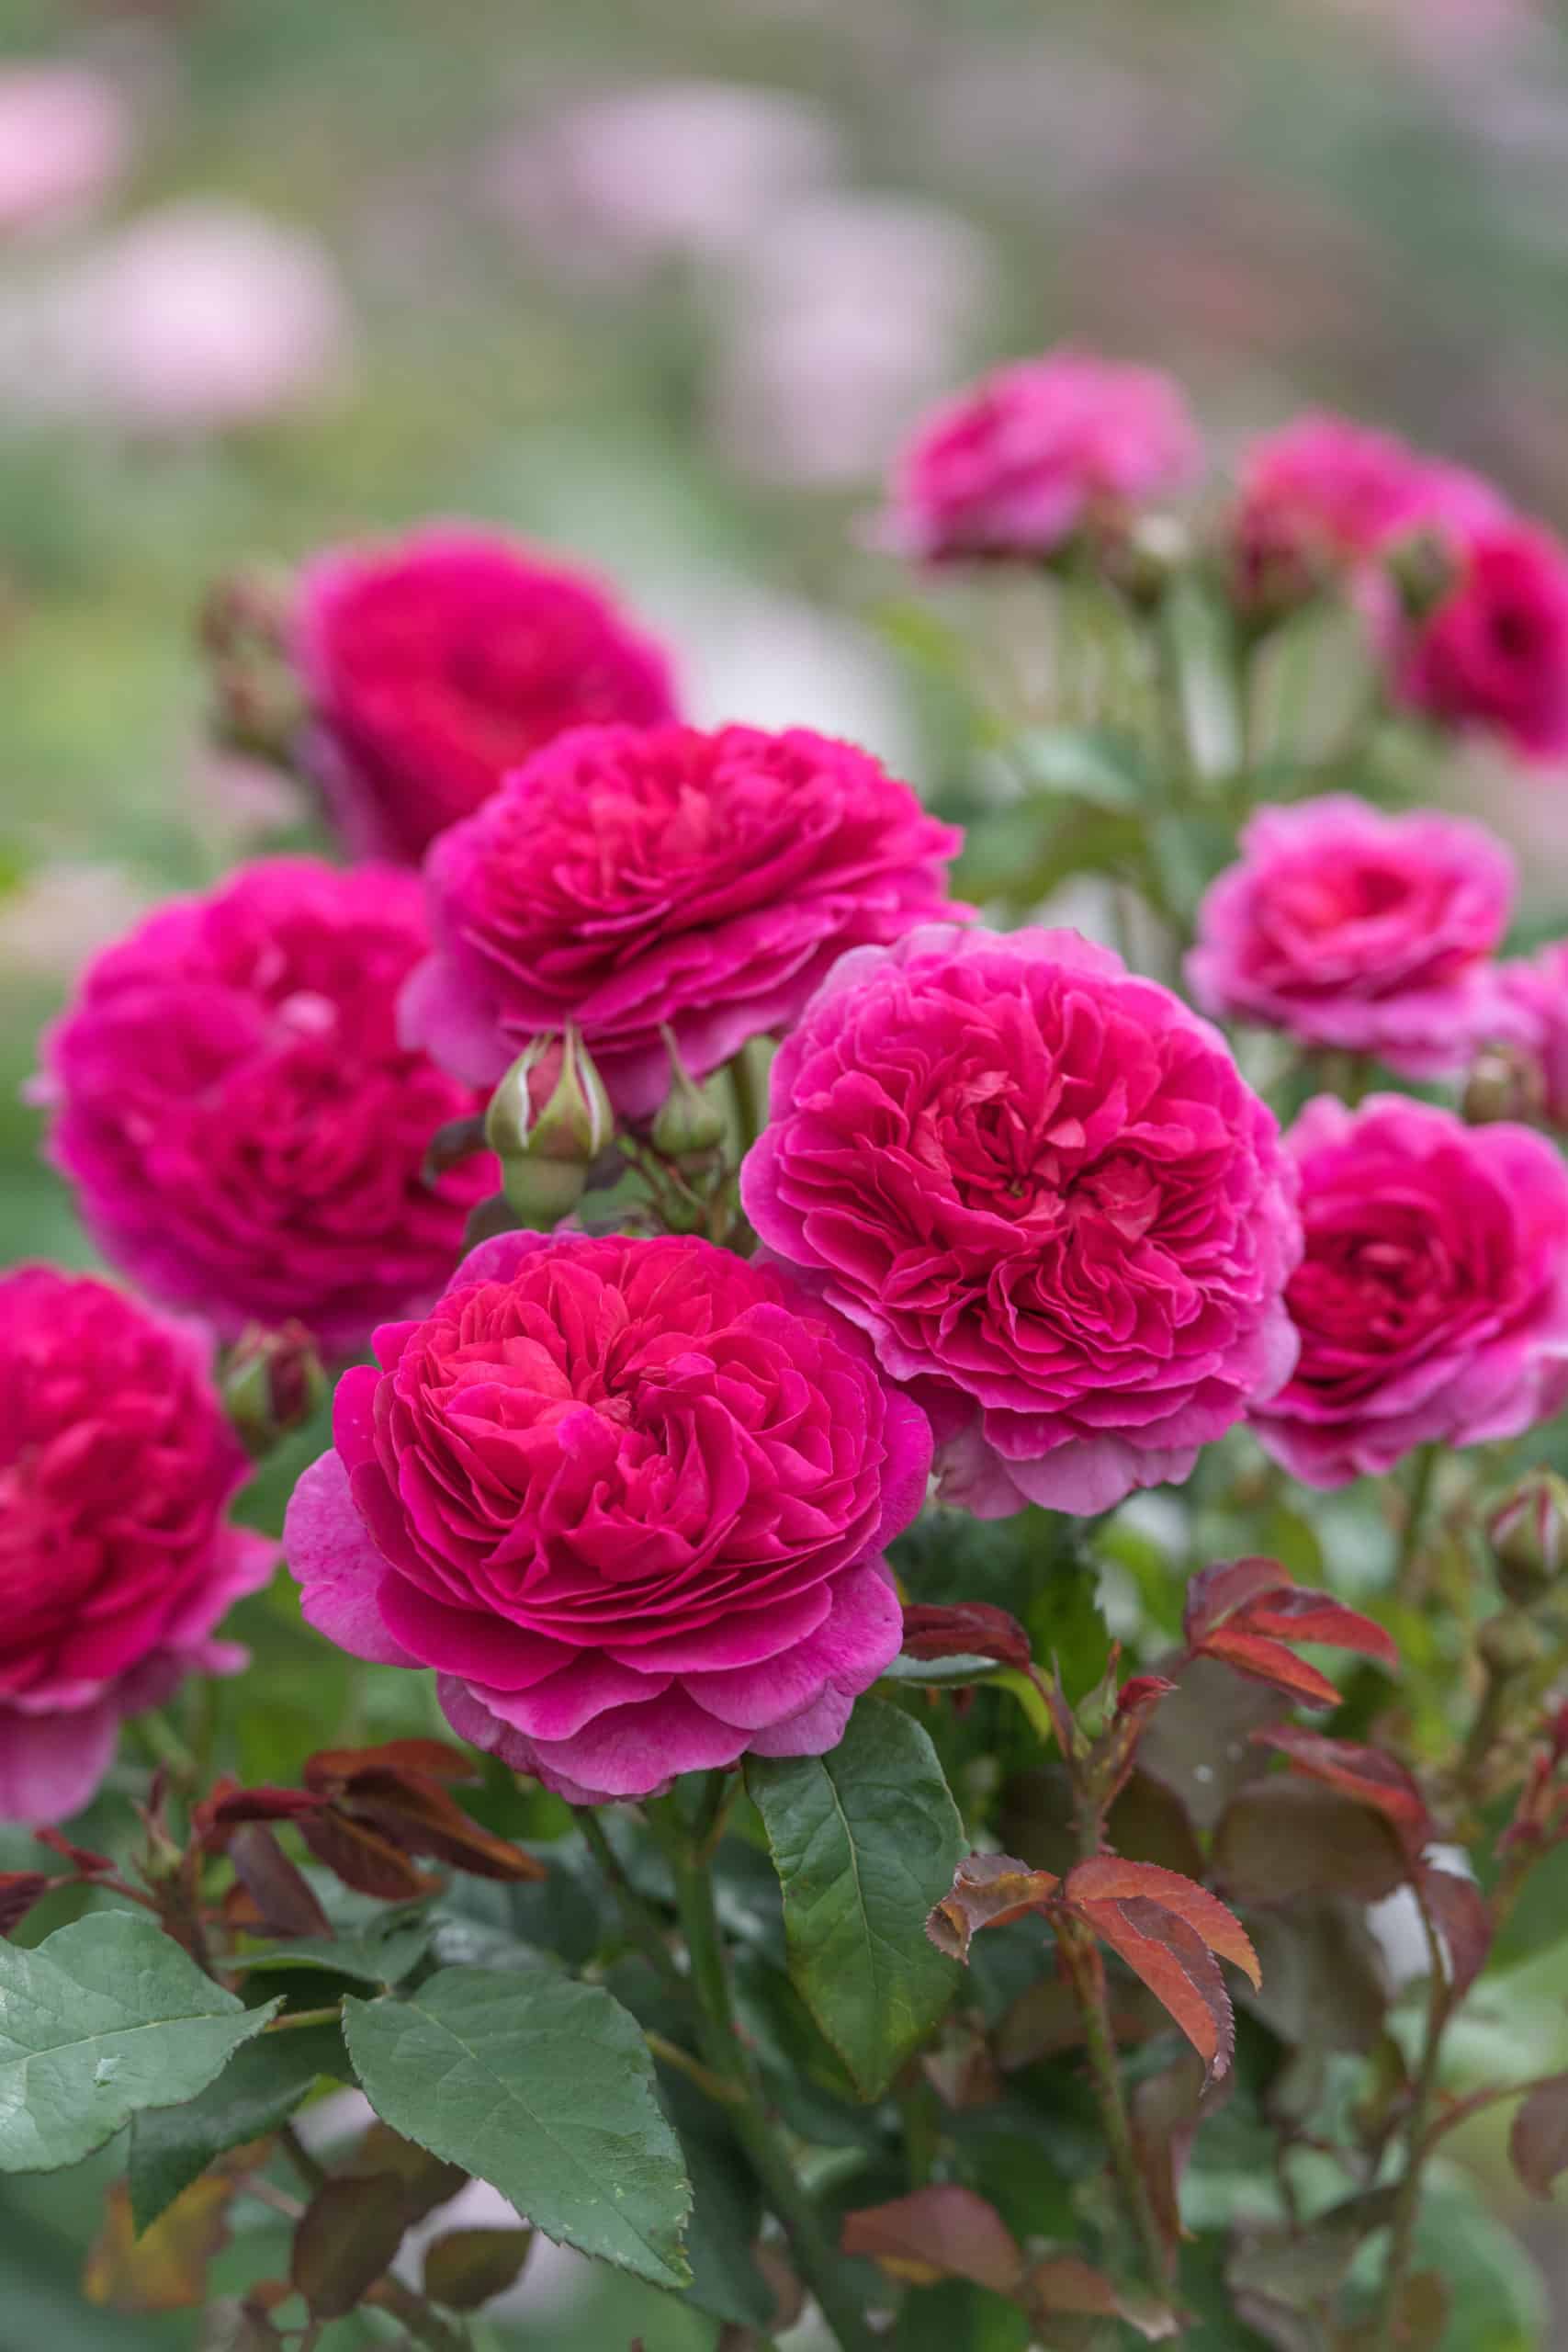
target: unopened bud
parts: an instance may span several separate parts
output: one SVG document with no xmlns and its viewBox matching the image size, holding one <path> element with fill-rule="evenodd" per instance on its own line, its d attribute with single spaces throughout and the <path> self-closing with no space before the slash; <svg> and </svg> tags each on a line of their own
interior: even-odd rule
<svg viewBox="0 0 1568 2352">
<path fill-rule="evenodd" d="M 1424 621 L 1447 596 L 1455 580 L 1453 557 L 1440 536 L 1423 530 L 1400 538 L 1386 550 L 1383 560 L 1405 617 L 1416 624 Z"/>
<path fill-rule="evenodd" d="M 697 1084 L 685 1066 L 672 1032 L 666 1026 L 661 1032 L 671 1063 L 671 1083 L 650 1128 L 649 1138 L 656 1152 L 675 1162 L 702 1159 L 716 1149 L 724 1139 L 727 1125 L 721 1110 Z"/>
<path fill-rule="evenodd" d="M 604 1083 L 575 1027 L 569 1026 L 562 1037 L 546 1034 L 533 1039 L 497 1086 L 485 1116 L 485 1137 L 501 1160 L 505 1200 L 532 1228 L 548 1230 L 574 1209 L 586 1188 L 590 1169 L 612 1139 L 615 1122 Z"/>
<path fill-rule="evenodd" d="M 1542 1117 L 1546 1107 L 1545 1076 L 1538 1059 L 1520 1046 L 1502 1044 L 1484 1048 L 1472 1067 L 1463 1093 L 1462 1113 L 1469 1124 L 1481 1125 L 1501 1121 L 1533 1122 Z"/>
<path fill-rule="evenodd" d="M 1160 604 L 1175 577 L 1192 558 L 1191 532 L 1179 517 L 1164 514 L 1128 514 L 1123 512 L 1099 518 L 1095 537 L 1096 552 L 1105 574 L 1139 610 L 1151 610 Z"/>
<path fill-rule="evenodd" d="M 1486 1533 L 1499 1585 L 1506 1598 L 1517 1606 L 1528 1607 L 1557 1583 L 1568 1561 L 1568 1482 L 1549 1470 L 1533 1471 L 1500 1499 L 1486 1519 Z"/>
<path fill-rule="evenodd" d="M 1538 1664 L 1545 1653 L 1541 1638 L 1529 1620 L 1510 1608 L 1499 1611 L 1483 1624 L 1477 1635 L 1477 1649 L 1490 1675 L 1498 1681 L 1509 1680 Z"/>
<path fill-rule="evenodd" d="M 262 1458 L 290 1432 L 307 1424 L 329 1395 L 330 1384 L 308 1329 L 292 1320 L 273 1329 L 253 1325 L 243 1333 L 228 1360 L 222 1381 L 223 1401 L 234 1428 L 253 1457 Z"/>
</svg>

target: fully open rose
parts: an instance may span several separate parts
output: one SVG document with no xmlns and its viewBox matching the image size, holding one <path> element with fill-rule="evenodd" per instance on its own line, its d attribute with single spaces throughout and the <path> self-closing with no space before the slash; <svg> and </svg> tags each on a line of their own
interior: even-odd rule
<svg viewBox="0 0 1568 2352">
<path fill-rule="evenodd" d="M 1216 879 L 1201 904 L 1189 976 L 1199 1001 L 1213 1014 L 1277 1026 L 1305 1044 L 1375 1055 L 1404 1075 L 1426 1078 L 1464 1067 L 1480 1042 L 1517 1033 L 1521 1017 L 1506 1002 L 1491 958 L 1506 930 L 1515 891 L 1514 860 L 1504 845 L 1481 826 L 1428 810 L 1390 817 L 1348 794 L 1257 813 L 1241 833 L 1242 858 Z"/>
<path fill-rule="evenodd" d="M 422 531 L 398 545 L 329 550 L 305 567 L 294 622 L 297 655 L 311 711 L 310 757 L 344 837 L 357 854 L 416 863 L 436 831 L 477 808 L 510 769 L 568 727 L 612 719 L 647 725 L 671 718 L 676 706 L 663 650 L 633 628 L 592 579 L 493 534 L 448 525 Z"/>
<path fill-rule="evenodd" d="M 1356 1111 L 1325 1095 L 1308 1104 L 1286 1138 L 1299 1170 L 1306 1251 L 1286 1295 L 1301 1337 L 1301 1360 L 1290 1384 L 1252 1416 L 1260 1442 L 1296 1478 L 1324 1488 L 1387 1471 L 1416 1445 L 1436 1440 L 1456 1447 L 1514 1436 L 1556 1411 L 1568 1396 L 1568 1167 L 1546 1138 L 1511 1123 L 1470 1128 L 1450 1112 L 1395 1095 L 1371 1097 Z"/>
<path fill-rule="evenodd" d="M 863 1339 L 786 1280 L 696 1239 L 508 1234 L 474 1250 L 430 1319 L 378 1333 L 379 1368 L 355 1369 L 339 1385 L 331 1452 L 299 1483 L 284 1535 L 308 1620 L 356 1656 L 439 1670 L 441 1702 L 457 1732 L 578 1803 L 649 1795 L 681 1772 L 731 1763 L 743 1753 L 814 1755 L 837 1744 L 853 1702 L 899 1649 L 901 1613 L 880 1551 L 921 1506 L 931 1456 L 930 1429 L 917 1407 L 884 1385 Z"/>
<path fill-rule="evenodd" d="M 293 857 L 244 867 L 209 896 L 169 902 L 89 966 L 73 1005 L 47 1040 L 41 1094 L 55 1109 L 51 1146 L 98 1246 L 158 1298 L 204 1313 L 225 1339 L 250 1322 L 303 1321 L 329 1351 L 355 1353 L 379 1319 L 427 1305 L 458 1260 L 468 1209 L 493 1185 L 494 1161 L 480 1154 L 429 1184 L 422 1163 L 438 1127 L 476 1109 L 470 1092 L 395 1038 L 396 993 L 427 943 L 418 878 L 393 868 L 339 869 Z"/>
<path fill-rule="evenodd" d="M 211 1636 L 233 1600 L 266 1581 L 277 1554 L 275 1541 L 226 1524 L 225 1507 L 250 1468 L 209 1385 L 208 1345 L 195 1328 L 152 1313 L 99 1279 L 27 1265 L 0 1280 L 0 1818 L 54 1822 L 85 1806 L 110 1765 L 123 1715 L 164 1703 L 186 1672 L 231 1673 L 245 1663 L 245 1651 Z"/>
<path fill-rule="evenodd" d="M 776 1057 L 770 1124 L 743 1169 L 743 1199 L 760 1235 L 869 1334 L 886 1373 L 913 1388 L 933 1415 L 945 1495 L 988 1517 L 1033 1502 L 1076 1513 L 1103 1511 L 1135 1487 L 1186 1477 L 1198 1452 L 1288 1375 L 1296 1348 L 1280 1294 L 1301 1248 L 1291 1179 L 1271 1114 L 1245 1084 L 1220 1036 L 1158 984 L 1131 976 L 1113 954 L 1066 931 L 996 934 L 931 924 L 886 951 L 863 951 L 842 959 Z"/>
<path fill-rule="evenodd" d="M 923 812 L 913 793 L 861 750 L 798 729 L 776 734 L 734 726 L 711 733 L 673 727 L 581 729 L 563 738 L 512 775 L 479 815 L 449 831 L 427 864 L 435 951 L 404 996 L 404 1034 L 471 1084 L 492 1085 L 534 1035 L 578 1023 L 618 1111 L 634 1120 L 652 1114 L 671 1084 L 666 1024 L 695 1078 L 706 1076 L 751 1037 L 792 1020 L 842 948 L 891 939 L 945 906 L 947 865 L 962 837 Z"/>
</svg>

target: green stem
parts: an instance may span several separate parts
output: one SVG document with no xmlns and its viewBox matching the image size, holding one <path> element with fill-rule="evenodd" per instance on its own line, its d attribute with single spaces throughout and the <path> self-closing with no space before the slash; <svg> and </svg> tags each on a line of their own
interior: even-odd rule
<svg viewBox="0 0 1568 2352">
<path fill-rule="evenodd" d="M 364 2298 L 366 2302 L 389 2312 L 415 2342 L 427 2347 L 429 2352 L 467 2352 L 468 2339 L 446 2324 L 424 2299 L 389 2273 L 375 2284 Z"/>
<path fill-rule="evenodd" d="M 128 1726 L 131 1736 L 156 1769 L 166 1770 L 178 1787 L 188 1793 L 198 1786 L 199 1770 L 196 1757 L 164 1715 L 154 1711 L 131 1718 Z"/>
<path fill-rule="evenodd" d="M 1090 1933 L 1071 1918 L 1062 1917 L 1054 1924 L 1083 2029 L 1089 2073 L 1114 2175 L 1151 2286 L 1162 2292 L 1169 2282 L 1169 2258 L 1132 2138 L 1106 2000 L 1103 1965 Z"/>
<path fill-rule="evenodd" d="M 1425 1902 L 1421 1902 L 1421 1914 L 1427 1940 L 1430 1970 L 1426 2028 L 1417 2075 L 1405 2121 L 1404 2166 L 1397 2189 L 1378 2320 L 1368 2352 L 1393 2352 L 1400 2340 L 1400 2308 L 1412 2261 L 1423 2170 L 1429 2149 L 1428 2118 L 1438 2084 L 1442 2040 L 1451 2006 L 1443 1945 Z"/>
<path fill-rule="evenodd" d="M 739 1130 L 742 1157 L 757 1140 L 767 1122 L 767 1109 L 750 1045 L 747 1044 L 732 1057 L 728 1066 Z"/>
<path fill-rule="evenodd" d="M 667 1946 L 661 1924 L 632 1883 L 594 1810 L 580 1807 L 576 1818 L 615 1900 L 630 1939 L 667 1984 L 685 1996 L 689 1988 Z"/>
<path fill-rule="evenodd" d="M 1435 1441 L 1419 1447 L 1397 1557 L 1394 1585 L 1396 1598 L 1410 1604 L 1416 1601 L 1423 1556 L 1423 1543 L 1439 1455 L 1438 1444 Z"/>
<path fill-rule="evenodd" d="M 759 2081 L 737 2027 L 721 1937 L 714 1906 L 710 1871 L 696 1857 L 687 1827 L 671 1810 L 649 1808 L 674 1875 L 678 1912 L 686 1941 L 693 1984 L 700 2005 L 700 2035 L 705 2059 L 716 2074 L 734 2086 L 737 2096 L 728 2109 L 730 2123 L 789 2242 L 800 2275 L 814 2296 L 842 2352 L 875 2352 L 875 2343 L 857 2301 L 847 2292 L 838 2270 L 835 2250 L 810 2196 L 796 2175 L 792 2158 L 767 2119 Z"/>
</svg>

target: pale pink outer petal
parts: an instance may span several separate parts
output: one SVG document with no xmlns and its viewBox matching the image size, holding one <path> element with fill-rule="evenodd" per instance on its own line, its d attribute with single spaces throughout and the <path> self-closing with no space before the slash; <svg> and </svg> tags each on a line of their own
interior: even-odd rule
<svg viewBox="0 0 1568 2352">
<path fill-rule="evenodd" d="M 352 1503 L 347 1473 L 338 1453 L 329 1450 L 304 1472 L 291 1498 L 285 1517 L 284 1544 L 289 1566 L 301 1589 L 301 1610 L 306 1621 L 348 1654 L 377 1663 L 417 1668 L 423 1663 L 393 1641 L 381 1618 L 378 1593 L 388 1568 Z"/>
<path fill-rule="evenodd" d="M 28 1714 L 0 1705 L 0 1819 L 53 1825 L 81 1811 L 91 1799 L 113 1763 L 121 1713 L 111 1696 L 88 1708 L 53 1714 Z"/>
</svg>

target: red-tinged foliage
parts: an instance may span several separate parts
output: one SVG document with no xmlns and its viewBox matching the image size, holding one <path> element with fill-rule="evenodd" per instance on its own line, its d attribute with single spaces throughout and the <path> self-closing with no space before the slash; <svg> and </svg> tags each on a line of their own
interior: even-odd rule
<svg viewBox="0 0 1568 2352">
<path fill-rule="evenodd" d="M 54 1827 L 34 1829 L 33 1841 L 68 1860 L 79 1876 L 88 1879 L 113 1875 L 117 1867 L 111 1858 L 74 1844 Z"/>
<path fill-rule="evenodd" d="M 274 1937 L 332 1937 L 333 1929 L 307 1880 L 286 1856 L 270 1829 L 262 1821 L 238 1824 L 228 1838 L 227 1851 L 240 1883 L 250 1899 L 259 1924 Z"/>
<path fill-rule="evenodd" d="M 1147 1987 L 1204 2062 L 1206 2080 L 1227 2073 L 1235 2046 L 1234 2014 L 1218 1965 L 1199 1931 L 1150 1898 L 1131 1896 L 1117 1900 L 1075 1905 L 1076 1916 L 1126 1963 Z"/>
<path fill-rule="evenodd" d="M 56 1888 L 72 1883 L 63 1877 L 51 1877 L 39 1872 L 20 1871 L 0 1873 L 0 1938 L 7 1937 L 42 1897 Z"/>
<path fill-rule="evenodd" d="M 1023 2284 L 1022 2300 L 1038 2327 L 1048 2328 L 1053 2317 L 1114 2318 L 1131 2326 L 1147 2342 L 1167 2340 L 1180 2334 L 1182 2323 L 1176 2313 L 1119 2286 L 1075 2254 L 1057 2254 L 1045 2256 L 1032 2267 Z"/>
<path fill-rule="evenodd" d="M 304 1792 L 261 1785 L 255 1788 L 237 1790 L 210 1801 L 210 1817 L 215 1826 L 223 1829 L 234 1825 L 276 1821 L 292 1821 L 319 1813 L 326 1801 L 321 1796 Z"/>
<path fill-rule="evenodd" d="M 965 1962 L 973 1935 L 984 1928 L 1007 1923 L 1043 1908 L 1061 1883 L 1054 1872 L 1032 1871 L 1028 1864 L 1007 1856 L 975 1852 L 959 1864 L 952 1892 L 934 1907 L 926 1923 L 927 1937 L 942 1952 Z"/>
<path fill-rule="evenodd" d="M 1029 1637 L 1018 1621 L 1006 1611 L 987 1603 L 966 1602 L 947 1607 L 905 1605 L 903 1655 L 926 1662 L 950 1657 L 984 1657 L 1027 1673 L 1032 1661 Z"/>
<path fill-rule="evenodd" d="M 1427 1865 L 1416 1872 L 1416 1883 L 1419 1898 L 1440 1935 L 1447 1952 L 1451 1999 L 1462 1999 L 1484 1966 L 1495 1931 L 1491 1908 L 1473 1879 L 1439 1868 Z"/>
<path fill-rule="evenodd" d="M 1084 1917 L 1088 1905 L 1131 1898 L 1150 1900 L 1190 1927 L 1211 1951 L 1238 1966 L 1257 1988 L 1261 1979 L 1257 1955 L 1242 1926 L 1223 1902 L 1190 1879 L 1159 1865 L 1124 1860 L 1113 1855 L 1100 1855 L 1077 1864 L 1062 1883 L 1063 1903 Z"/>
<path fill-rule="evenodd" d="M 421 1738 L 406 1738 L 363 1749 L 318 1751 L 306 1760 L 303 1776 L 307 1788 L 329 1791 L 339 1785 L 352 1786 L 367 1774 L 387 1774 L 452 1782 L 474 1782 L 483 1776 L 474 1758 L 442 1742 Z"/>
<path fill-rule="evenodd" d="M 384 1837 L 333 1807 L 299 1824 L 300 1834 L 313 1856 L 350 1888 L 377 1899 L 396 1902 L 420 1899 L 438 1891 L 440 1882 L 416 1869 L 408 1855 Z"/>
<path fill-rule="evenodd" d="M 1405 1768 L 1385 1751 L 1358 1743 L 1334 1739 L 1300 1727 L 1271 1724 L 1252 1733 L 1254 1742 L 1283 1752 L 1293 1768 L 1326 1782 L 1381 1813 L 1391 1822 L 1407 1854 L 1416 1860 L 1434 1832 L 1431 1818 L 1418 1786 Z"/>
<path fill-rule="evenodd" d="M 1560 2075 L 1537 2086 L 1526 2097 L 1516 2112 L 1509 2136 L 1509 2154 L 1516 2173 L 1524 2186 L 1538 2197 L 1549 2198 L 1558 2177 L 1568 2167 L 1568 2074 Z"/>
<path fill-rule="evenodd" d="M 1013 2293 L 1023 2273 L 1024 2257 L 1010 2229 L 993 2206 L 975 2192 L 957 2184 L 925 2188 L 903 2198 L 847 2214 L 843 2222 L 840 2245 L 846 2256 L 871 2258 L 894 2277 L 919 2285 L 934 2284 L 945 2278 L 963 2278 L 1003 2295 Z"/>
<path fill-rule="evenodd" d="M 1310 1642 L 1353 1650 L 1392 1668 L 1398 1664 L 1395 1645 L 1383 1628 L 1325 1593 L 1297 1586 L 1280 1563 L 1260 1557 L 1213 1565 L 1193 1579 L 1188 1590 L 1183 1623 L 1189 1657 L 1211 1657 L 1278 1688 L 1298 1702 L 1314 1706 L 1336 1706 L 1341 1697 L 1336 1686 L 1315 1668 L 1294 1657 L 1288 1644 Z"/>
<path fill-rule="evenodd" d="M 329 1805 L 331 1820 L 339 1829 L 354 1832 L 353 1846 L 371 1836 L 404 1854 L 433 1858 L 467 1873 L 513 1883 L 545 1876 L 544 1866 L 514 1845 L 483 1828 L 461 1810 L 444 1782 L 475 1777 L 470 1759 L 439 1743 L 412 1738 L 365 1750 L 321 1751 L 306 1761 L 307 1786 Z M 351 1844 L 335 1841 L 346 1854 Z M 321 1840 L 320 1821 L 313 1835 Z"/>
<path fill-rule="evenodd" d="M 1568 1785 L 1557 1777 L 1564 1757 L 1568 1752 L 1568 1707 L 1562 1708 L 1547 1722 L 1545 1743 L 1536 1748 L 1512 1819 L 1499 1840 L 1499 1851 L 1531 1848 L 1542 1852 L 1568 1834 Z"/>
<path fill-rule="evenodd" d="M 1135 2084 L 1129 2098 L 1129 2119 L 1134 2155 L 1145 2182 L 1159 2232 L 1172 2263 L 1180 2242 L 1188 2235 L 1179 2214 L 1179 2188 L 1201 2116 L 1213 2111 L 1228 2095 L 1228 2082 L 1216 2089 L 1204 2068 L 1184 2053 L 1173 2065 Z"/>
<path fill-rule="evenodd" d="M 1162 1675 L 1151 1673 L 1132 1677 L 1121 1686 L 1117 1695 L 1115 1713 L 1117 1719 L 1142 1719 L 1178 1688 L 1175 1681 Z"/>
</svg>

